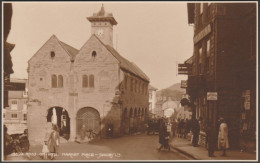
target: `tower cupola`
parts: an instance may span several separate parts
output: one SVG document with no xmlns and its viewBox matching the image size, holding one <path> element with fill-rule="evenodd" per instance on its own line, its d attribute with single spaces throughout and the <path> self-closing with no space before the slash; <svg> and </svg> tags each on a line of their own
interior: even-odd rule
<svg viewBox="0 0 260 163">
<path fill-rule="evenodd" d="M 117 25 L 117 21 L 114 18 L 112 14 L 113 13 L 106 13 L 104 7 L 103 3 L 102 6 L 99 12 L 95 13 L 92 14 L 94 15 L 86 18 L 91 22 L 91 34 L 94 34 L 99 37 L 99 38 L 104 44 L 109 45 L 113 47 L 113 26 L 116 25 Z"/>
</svg>

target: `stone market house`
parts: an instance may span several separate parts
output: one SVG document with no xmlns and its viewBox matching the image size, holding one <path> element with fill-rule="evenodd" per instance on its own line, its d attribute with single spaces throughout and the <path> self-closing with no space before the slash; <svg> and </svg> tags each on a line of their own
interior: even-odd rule
<svg viewBox="0 0 260 163">
<path fill-rule="evenodd" d="M 79 51 L 74 48 L 61 41 L 54 35 L 44 44 L 28 62 L 29 66 L 28 70 L 29 76 L 29 90 L 28 123 L 29 139 L 31 144 L 42 142 L 45 134 L 45 126 L 47 122 L 51 122 L 55 108 L 57 116 L 57 124 L 60 129 L 60 135 L 70 141 L 78 140 L 82 126 L 85 125 L 88 130 L 93 130 L 99 137 L 103 138 L 107 137 L 107 131 L 108 125 L 112 126 L 113 134 L 115 137 L 140 131 L 144 128 L 144 124 L 148 117 L 148 109 L 149 105 L 148 96 L 148 90 L 149 78 L 137 66 L 120 55 L 113 47 L 113 26 L 118 24 L 111 13 L 106 13 L 103 6 L 100 11 L 87 18 L 91 23 L 91 36 Z"/>
</svg>

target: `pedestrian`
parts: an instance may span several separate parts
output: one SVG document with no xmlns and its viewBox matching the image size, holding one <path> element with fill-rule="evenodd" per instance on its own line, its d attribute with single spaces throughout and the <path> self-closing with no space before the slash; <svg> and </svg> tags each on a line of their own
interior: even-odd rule
<svg viewBox="0 0 260 163">
<path fill-rule="evenodd" d="M 186 134 L 187 128 L 187 121 L 185 120 L 183 120 L 183 138 L 187 139 L 186 138 L 187 132 Z"/>
<path fill-rule="evenodd" d="M 164 121 L 162 119 L 160 124 L 159 131 L 159 142 L 161 145 L 158 149 L 159 152 L 162 148 L 168 149 L 170 152 L 169 139 L 169 134 L 168 134 L 166 125 Z"/>
<path fill-rule="evenodd" d="M 220 123 L 218 137 L 218 148 L 222 150 L 223 150 L 223 152 L 221 156 L 226 156 L 226 149 L 230 148 L 229 147 L 228 132 L 228 127 L 226 123 L 224 118 L 221 117 L 219 120 Z"/>
<path fill-rule="evenodd" d="M 192 143 L 194 147 L 198 147 L 198 143 L 200 130 L 200 126 L 199 122 L 195 117 L 192 121 L 192 130 L 193 136 Z"/>
<path fill-rule="evenodd" d="M 184 127 L 185 123 L 184 125 L 184 121 L 185 120 L 181 119 L 178 126 L 179 133 L 179 137 L 183 138 L 184 136 L 184 129 L 185 131 Z"/>
<path fill-rule="evenodd" d="M 175 137 L 177 132 L 176 129 L 177 131 L 177 122 L 174 120 L 173 119 L 172 125 L 172 129 L 173 137 Z"/>
<path fill-rule="evenodd" d="M 48 142 L 46 141 L 44 141 L 43 148 L 42 149 L 43 159 L 46 160 L 48 159 L 49 150 L 48 147 Z"/>
<path fill-rule="evenodd" d="M 57 154 L 58 154 L 58 149 L 60 142 L 59 134 L 58 129 L 59 128 L 55 125 L 54 124 L 53 129 L 51 133 L 50 137 L 48 141 L 49 150 L 51 154 L 51 159 L 54 159 L 54 155 Z"/>
<path fill-rule="evenodd" d="M 49 140 L 52 130 L 52 126 L 53 127 L 51 122 L 47 122 L 45 129 L 45 133 L 44 142 Z"/>
<path fill-rule="evenodd" d="M 208 156 L 211 157 L 215 157 L 214 154 L 216 143 L 215 145 L 217 135 L 216 132 L 216 130 L 212 124 L 213 123 L 209 123 L 209 124 L 206 131 L 206 137 L 208 148 Z"/>
<path fill-rule="evenodd" d="M 148 127 L 147 134 L 148 136 L 150 132 L 152 127 L 152 120 L 148 120 Z"/>
<path fill-rule="evenodd" d="M 84 141 L 86 136 L 87 129 L 85 124 L 83 124 L 80 131 L 80 137 L 81 141 Z"/>
<path fill-rule="evenodd" d="M 169 137 L 170 135 L 170 140 L 173 138 L 172 133 L 172 125 L 170 121 L 168 122 L 167 123 L 167 130 Z"/>
<path fill-rule="evenodd" d="M 185 125 L 186 123 L 185 130 L 185 138 L 186 138 L 190 131 L 190 123 L 189 119 L 186 118 L 186 120 Z"/>
</svg>

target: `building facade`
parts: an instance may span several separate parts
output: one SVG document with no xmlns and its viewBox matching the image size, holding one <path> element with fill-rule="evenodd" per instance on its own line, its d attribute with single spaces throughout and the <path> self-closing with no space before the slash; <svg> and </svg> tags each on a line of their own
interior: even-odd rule
<svg viewBox="0 0 260 163">
<path fill-rule="evenodd" d="M 27 79 L 12 79 L 11 77 L 10 82 L 8 94 L 8 107 L 3 108 L 3 123 L 8 129 L 8 134 L 11 134 L 24 133 L 24 130 L 27 129 L 27 110 L 28 94 L 27 83 Z"/>
<path fill-rule="evenodd" d="M 155 114 L 156 100 L 156 91 L 159 90 L 151 85 L 148 86 L 149 94 L 149 108 L 150 114 L 151 112 L 154 116 Z"/>
<path fill-rule="evenodd" d="M 82 47 L 78 50 L 66 44 L 53 35 L 36 53 L 28 62 L 29 66 L 29 92 L 28 123 L 29 139 L 31 144 L 42 142 L 44 137 L 45 132 L 41 126 L 45 126 L 47 122 L 52 122 L 53 115 L 57 114 L 57 126 L 61 129 L 60 135 L 68 140 L 72 141 L 80 139 L 80 134 L 83 124 L 89 130 L 93 130 L 101 139 L 108 136 L 108 127 L 112 128 L 112 133 L 114 137 L 120 136 L 124 134 L 130 134 L 144 129 L 144 124 L 148 117 L 148 97 L 148 90 L 149 78 L 137 66 L 120 55 L 113 47 L 113 26 L 118 24 L 111 13 L 106 13 L 103 6 L 100 11 L 87 18 L 91 23 L 91 31 L 92 35 Z"/>
<path fill-rule="evenodd" d="M 194 25 L 194 51 L 192 56 L 189 61 L 192 59 L 192 63 L 189 63 L 192 67 L 192 71 L 188 74 L 188 86 L 187 91 L 190 96 L 193 109 L 193 114 L 197 118 L 202 117 L 201 134 L 203 139 L 204 132 L 208 124 L 212 123 L 217 130 L 219 125 L 218 120 L 221 116 L 226 119 L 229 128 L 230 148 L 239 148 L 239 144 L 243 130 L 247 132 L 247 136 L 250 141 L 255 142 L 256 136 L 256 3 L 188 3 L 188 23 Z M 211 92 L 217 96 L 212 99 L 208 96 Z"/>
</svg>

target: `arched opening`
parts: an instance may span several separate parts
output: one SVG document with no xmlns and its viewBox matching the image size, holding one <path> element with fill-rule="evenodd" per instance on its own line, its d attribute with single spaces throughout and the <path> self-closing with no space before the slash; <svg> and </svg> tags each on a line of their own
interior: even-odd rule
<svg viewBox="0 0 260 163">
<path fill-rule="evenodd" d="M 129 117 L 131 117 L 132 119 L 133 115 L 133 109 L 131 108 L 130 110 Z"/>
<path fill-rule="evenodd" d="M 82 133 L 83 131 L 88 132 L 92 131 L 95 135 L 99 135 L 101 128 L 101 120 L 99 112 L 95 109 L 91 107 L 86 107 L 81 109 L 77 112 L 77 115 L 76 120 L 77 118 L 76 124 L 76 128 L 77 138 L 80 138 L 81 141 L 84 141 L 87 135 L 83 135 L 85 134 L 84 132 L 82 137 Z"/>
<path fill-rule="evenodd" d="M 127 118 L 127 108 L 125 108 L 124 111 L 123 115 L 123 119 Z"/>
<path fill-rule="evenodd" d="M 129 119 L 128 121 L 127 107 L 126 109 L 125 107 L 122 118 L 123 124 L 123 130 L 125 134 L 128 133 L 129 128 L 128 127 L 128 123 Z"/>
<path fill-rule="evenodd" d="M 70 118 L 68 113 L 64 108 L 55 106 L 56 107 L 50 107 L 52 108 L 48 109 L 47 116 L 47 122 L 52 122 L 52 123 L 57 125 L 59 129 L 59 133 L 61 137 L 65 138 L 67 141 L 70 137 Z"/>
</svg>

